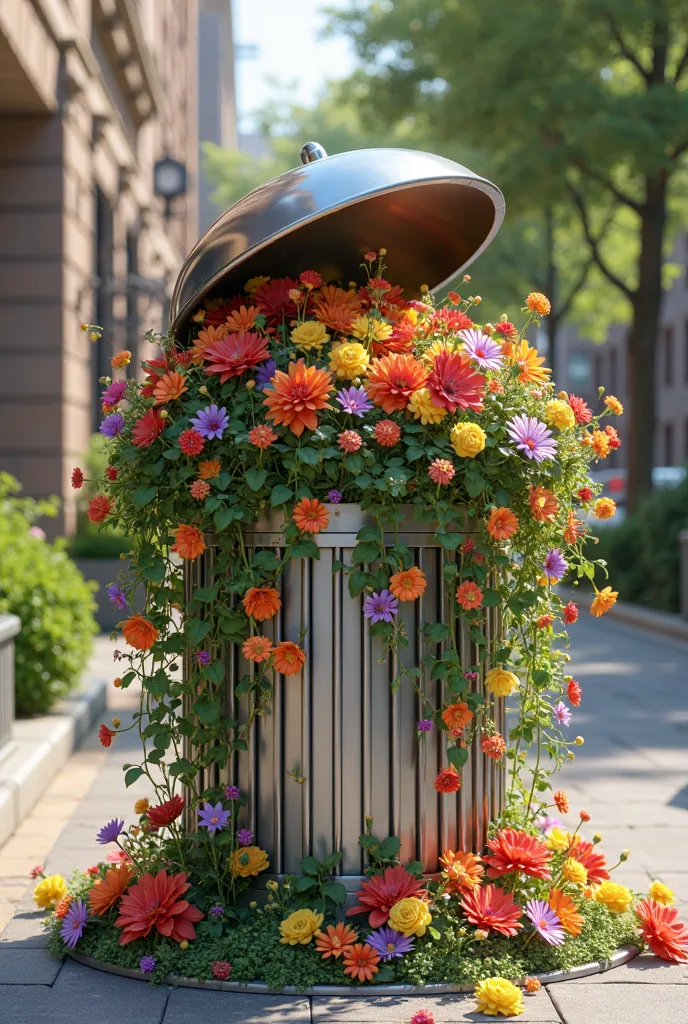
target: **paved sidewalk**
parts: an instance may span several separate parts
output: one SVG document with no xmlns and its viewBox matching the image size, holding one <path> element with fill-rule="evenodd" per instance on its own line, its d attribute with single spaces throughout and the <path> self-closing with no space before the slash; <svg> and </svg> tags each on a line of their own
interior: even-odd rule
<svg viewBox="0 0 688 1024">
<path fill-rule="evenodd" d="M 569 794 L 574 812 L 583 807 L 593 816 L 589 828 L 604 832 L 603 846 L 610 859 L 627 847 L 632 855 L 614 877 L 642 889 L 656 876 L 674 888 L 688 919 L 688 643 L 655 636 L 605 620 L 586 619 L 573 627 L 572 670 L 584 689 L 583 707 L 575 713 L 571 733 L 585 735 L 585 746 L 578 749 L 577 763 L 558 776 Z M 437 1022 L 495 1021 L 474 1012 L 472 996 L 358 999 L 263 996 L 159 987 L 98 972 L 69 961 L 61 963 L 49 957 L 28 888 L 20 900 L 17 913 L 0 935 L 0 1021 L 4 1024 L 119 1024 L 128 1019 L 135 1024 L 203 1024 L 210 1019 L 226 1024 L 406 1024 L 414 1010 L 432 1008 Z M 50 871 L 68 872 L 75 866 L 86 867 L 103 855 L 93 836 L 105 817 L 131 815 L 132 800 L 145 793 L 142 783 L 125 792 L 120 765 L 136 741 L 121 736 L 112 752 L 103 752 L 94 733 L 47 790 L 44 806 L 21 831 L 20 842 L 0 850 L 0 876 L 11 869 L 15 900 L 24 884 L 27 865 L 43 858 Z M 524 1024 L 686 1024 L 688 1020 L 688 966 L 667 964 L 648 955 L 605 975 L 554 985 L 525 1000 Z M 125 722 L 132 699 L 111 689 L 119 717 Z"/>
</svg>

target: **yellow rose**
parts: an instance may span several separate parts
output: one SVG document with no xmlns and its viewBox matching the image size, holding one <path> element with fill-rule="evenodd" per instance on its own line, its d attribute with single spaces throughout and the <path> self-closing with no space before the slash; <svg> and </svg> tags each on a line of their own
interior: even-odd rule
<svg viewBox="0 0 688 1024">
<path fill-rule="evenodd" d="M 545 414 L 545 420 L 548 425 L 555 427 L 561 430 L 574 428 L 576 422 L 574 412 L 568 403 L 559 399 L 554 399 L 547 402 Z"/>
<path fill-rule="evenodd" d="M 64 878 L 59 874 L 55 874 L 45 878 L 38 883 L 34 889 L 33 898 L 38 907 L 42 909 L 53 906 L 67 894 L 67 884 Z"/>
<path fill-rule="evenodd" d="M 447 409 L 437 406 L 432 403 L 430 392 L 428 388 L 422 388 L 413 393 L 409 401 L 408 409 L 412 412 L 415 419 L 420 419 L 423 425 L 439 423 L 447 414 Z"/>
<path fill-rule="evenodd" d="M 398 901 L 390 910 L 388 923 L 390 927 L 406 936 L 416 935 L 421 937 L 425 934 L 426 930 L 432 919 L 426 903 L 415 897 L 410 897 Z"/>
<path fill-rule="evenodd" d="M 562 852 L 568 850 L 571 845 L 571 834 L 565 830 L 555 826 L 548 831 L 545 838 L 548 847 L 553 851 Z"/>
<path fill-rule="evenodd" d="M 332 348 L 329 369 L 336 373 L 337 377 L 350 380 L 358 376 L 364 375 L 369 363 L 370 357 L 364 346 L 357 342 L 336 343 Z"/>
<path fill-rule="evenodd" d="M 659 880 L 655 880 L 651 884 L 648 891 L 649 897 L 664 906 L 671 906 L 675 901 L 675 894 L 671 889 Z"/>
<path fill-rule="evenodd" d="M 349 332 L 355 337 L 363 341 L 370 339 L 379 342 L 385 341 L 393 333 L 393 326 L 379 319 L 374 318 L 370 318 L 364 315 L 354 319 Z"/>
<path fill-rule="evenodd" d="M 570 857 L 565 860 L 562 870 L 562 876 L 565 881 L 578 885 L 585 885 L 587 881 L 587 869 L 578 861 L 574 857 Z"/>
<path fill-rule="evenodd" d="M 489 670 L 485 677 L 485 685 L 487 689 L 498 697 L 504 697 L 509 695 L 519 687 L 519 683 L 517 677 L 511 672 L 500 667 L 496 667 Z"/>
<path fill-rule="evenodd" d="M 269 862 L 266 852 L 260 848 L 255 846 L 246 846 L 236 850 L 230 860 L 230 869 L 233 874 L 240 877 L 248 877 L 255 876 L 269 868 Z"/>
<path fill-rule="evenodd" d="M 295 347 L 302 351 L 307 352 L 314 349 L 319 351 L 330 338 L 324 325 L 315 321 L 308 321 L 301 324 L 291 331 L 291 340 Z"/>
<path fill-rule="evenodd" d="M 524 1012 L 524 1005 L 521 990 L 511 982 L 504 978 L 496 977 L 483 980 L 478 982 L 475 989 L 475 995 L 477 1002 L 476 1011 L 491 1016 L 501 1015 L 507 1017 L 513 1017 L 518 1016 Z"/>
<path fill-rule="evenodd" d="M 606 906 L 611 913 L 623 913 L 628 910 L 632 902 L 633 898 L 632 894 L 629 889 L 622 885 L 611 881 L 604 881 L 594 890 L 594 900 Z"/>
<path fill-rule="evenodd" d="M 316 913 L 309 909 L 299 909 L 288 916 L 280 925 L 281 935 L 280 943 L 284 944 L 295 945 L 299 944 L 306 945 L 310 943 L 314 935 L 318 935 L 325 916 L 321 913 Z"/>
<path fill-rule="evenodd" d="M 456 424 L 450 432 L 450 442 L 454 450 L 460 457 L 469 458 L 474 458 L 485 448 L 486 434 L 480 426 L 474 423 L 465 422 Z"/>
</svg>

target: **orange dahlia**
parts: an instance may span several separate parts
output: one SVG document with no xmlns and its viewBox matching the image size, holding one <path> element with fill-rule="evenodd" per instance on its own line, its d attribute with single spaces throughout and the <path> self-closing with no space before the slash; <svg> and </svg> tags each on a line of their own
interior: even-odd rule
<svg viewBox="0 0 688 1024">
<path fill-rule="evenodd" d="M 420 568 L 413 566 L 411 568 L 397 572 L 390 577 L 389 584 L 389 589 L 394 596 L 399 600 L 404 601 L 412 601 L 423 595 L 427 587 L 427 581 L 425 575 Z"/>
<path fill-rule="evenodd" d="M 506 540 L 514 534 L 518 529 L 519 522 L 518 518 L 509 508 L 503 507 L 497 507 L 491 512 L 486 525 L 487 533 L 496 541 L 502 541 Z"/>
<path fill-rule="evenodd" d="M 442 718 L 447 727 L 450 731 L 463 729 L 473 718 L 473 713 L 465 702 L 459 702 L 451 705 L 445 708 L 442 713 Z"/>
<path fill-rule="evenodd" d="M 578 539 L 586 533 L 584 521 L 578 520 L 573 510 L 569 510 L 567 517 L 567 525 L 563 533 L 563 539 L 568 544 L 575 544 Z"/>
<path fill-rule="evenodd" d="M 304 651 L 295 643 L 288 641 L 283 641 L 273 650 L 273 665 L 276 671 L 286 676 L 298 674 L 306 663 L 306 656 Z"/>
<path fill-rule="evenodd" d="M 492 884 L 482 886 L 478 885 L 464 894 L 461 904 L 464 914 L 469 923 L 488 933 L 492 931 L 507 937 L 516 935 L 521 926 L 520 919 L 524 910 L 514 902 L 513 896 Z"/>
<path fill-rule="evenodd" d="M 524 337 L 519 343 L 513 346 L 510 358 L 512 363 L 517 364 L 520 370 L 518 381 L 523 384 L 539 384 L 546 383 L 548 378 L 551 373 L 551 369 L 543 366 L 545 359 L 538 354 L 538 350 L 529 346 L 527 341 Z"/>
<path fill-rule="evenodd" d="M 387 414 L 405 409 L 412 394 L 424 386 L 427 379 L 427 371 L 423 364 L 412 355 L 403 353 L 385 356 L 373 360 L 369 368 L 365 388 L 373 403 L 382 408 Z"/>
<path fill-rule="evenodd" d="M 157 640 L 159 634 L 155 626 L 147 619 L 140 615 L 135 615 L 128 618 L 124 623 L 122 629 L 125 640 L 129 645 L 139 650 L 149 650 Z"/>
<path fill-rule="evenodd" d="M 121 864 L 107 870 L 104 877 L 96 879 L 89 895 L 89 905 L 91 912 L 98 916 L 102 916 L 115 905 L 131 881 L 135 874 L 134 868 L 129 865 Z"/>
<path fill-rule="evenodd" d="M 380 962 L 380 955 L 367 943 L 357 943 L 352 946 L 347 947 L 343 954 L 343 961 L 344 973 L 361 983 L 370 981 L 379 969 L 376 965 Z"/>
<path fill-rule="evenodd" d="M 260 449 L 265 450 L 277 440 L 278 435 L 271 427 L 266 424 L 260 424 L 250 430 L 248 436 L 249 442 Z"/>
<path fill-rule="evenodd" d="M 239 309 L 231 312 L 226 319 L 226 328 L 229 333 L 249 332 L 254 325 L 256 318 L 260 312 L 259 308 L 252 305 L 248 307 L 242 304 Z"/>
<path fill-rule="evenodd" d="M 328 371 L 312 366 L 308 367 L 302 358 L 295 363 L 290 361 L 287 374 L 277 369 L 273 378 L 274 385 L 262 403 L 268 408 L 267 417 L 276 423 L 288 426 L 296 436 L 301 436 L 304 429 L 315 430 L 318 424 L 317 411 L 330 408 L 327 401 L 332 389 L 332 377 Z"/>
<path fill-rule="evenodd" d="M 531 486 L 529 490 L 529 503 L 532 515 L 535 520 L 539 522 L 552 522 L 556 516 L 559 509 L 559 503 L 553 492 L 546 488 L 539 486 Z"/>
<path fill-rule="evenodd" d="M 374 429 L 374 436 L 377 442 L 383 447 L 392 447 L 397 444 L 401 436 L 401 428 L 392 420 L 386 419 L 376 422 Z"/>
<path fill-rule="evenodd" d="M 264 636 L 258 635 L 249 638 L 242 644 L 242 651 L 243 657 L 250 662 L 255 663 L 260 663 L 269 659 L 273 649 L 270 639 Z"/>
<path fill-rule="evenodd" d="M 616 602 L 618 596 L 618 592 L 614 592 L 609 585 L 600 591 L 596 591 L 596 595 L 591 604 L 590 611 L 593 616 L 599 617 L 611 609 Z"/>
<path fill-rule="evenodd" d="M 561 922 L 563 928 L 573 936 L 576 937 L 581 933 L 584 923 L 584 917 L 578 912 L 578 908 L 574 901 L 561 889 L 555 888 L 550 891 L 548 902 L 551 908 L 558 916 Z"/>
<path fill-rule="evenodd" d="M 457 603 L 465 610 L 473 610 L 481 606 L 484 598 L 484 595 L 481 589 L 475 581 L 467 580 L 462 583 L 457 589 L 456 594 Z"/>
<path fill-rule="evenodd" d="M 205 550 L 206 546 L 204 541 L 203 534 L 198 528 L 190 525 L 181 524 L 176 528 L 175 535 L 175 543 L 172 548 L 183 560 L 193 560 L 202 554 Z"/>
<path fill-rule="evenodd" d="M 132 440 L 135 447 L 142 448 L 149 447 L 163 431 L 165 421 L 160 415 L 157 409 L 149 409 L 143 416 L 136 420 L 132 429 Z"/>
<path fill-rule="evenodd" d="M 473 369 L 469 360 L 458 352 L 443 348 L 435 358 L 427 384 L 433 403 L 455 413 L 457 409 L 469 409 L 478 412 L 482 411 L 485 377 Z"/>
<path fill-rule="evenodd" d="M 322 959 L 326 960 L 331 957 L 338 958 L 358 940 L 358 933 L 352 926 L 340 921 L 336 926 L 328 925 L 325 931 L 320 931 L 315 938 L 315 949 L 321 953 Z"/>
<path fill-rule="evenodd" d="M 203 354 L 203 359 L 210 364 L 204 368 L 206 375 L 219 375 L 220 383 L 224 383 L 232 377 L 239 376 L 268 359 L 270 355 L 267 340 L 257 333 L 241 331 L 235 334 L 227 335 L 208 347 Z"/>
<path fill-rule="evenodd" d="M 132 353 L 128 350 L 121 350 L 114 355 L 111 359 L 111 368 L 122 368 L 128 365 L 131 361 Z"/>
<path fill-rule="evenodd" d="M 635 911 L 641 923 L 642 937 L 654 954 L 663 959 L 674 962 L 683 963 L 688 962 L 688 930 L 678 918 L 677 908 L 660 904 L 651 899 L 646 899 L 638 904 Z"/>
<path fill-rule="evenodd" d="M 221 462 L 217 459 L 212 460 L 199 461 L 198 468 L 199 477 L 203 480 L 208 480 L 216 478 L 221 473 Z"/>
<path fill-rule="evenodd" d="M 333 330 L 346 331 L 350 328 L 353 321 L 362 311 L 362 301 L 354 291 L 346 291 L 334 285 L 327 285 L 322 287 L 314 298 L 313 311 L 318 321 L 329 327 Z"/>
<path fill-rule="evenodd" d="M 225 324 L 220 324 L 216 326 L 210 325 L 199 332 L 198 336 L 195 341 L 193 347 L 189 350 L 189 354 L 194 365 L 201 366 L 207 349 L 226 336 L 227 328 Z"/>
<path fill-rule="evenodd" d="M 205 916 L 200 910 L 181 898 L 190 887 L 185 873 L 170 875 L 163 869 L 155 876 L 147 873 L 121 898 L 120 915 L 115 922 L 116 926 L 123 929 L 120 938 L 120 945 L 125 945 L 137 939 L 147 937 L 153 929 L 165 937 L 177 942 L 196 939 L 194 924 Z"/>
<path fill-rule="evenodd" d="M 327 529 L 329 522 L 329 513 L 326 507 L 318 499 L 302 498 L 295 506 L 291 517 L 300 531 L 312 534 L 317 534 Z"/>
<path fill-rule="evenodd" d="M 98 523 L 103 522 L 110 513 L 114 505 L 114 499 L 103 495 L 95 496 L 89 503 L 87 515 L 89 520 L 94 523 Z"/>
<path fill-rule="evenodd" d="M 494 838 L 487 841 L 487 845 L 492 853 L 483 857 L 488 866 L 488 877 L 495 878 L 516 872 L 522 872 L 533 877 L 547 880 L 551 877 L 549 867 L 552 854 L 543 841 L 524 832 L 511 828 L 503 828 Z"/>
<path fill-rule="evenodd" d="M 437 792 L 444 794 L 449 794 L 457 792 L 461 787 L 461 778 L 454 765 L 448 767 L 440 770 L 435 778 L 434 785 Z"/>
<path fill-rule="evenodd" d="M 481 750 L 486 756 L 496 761 L 500 760 L 506 752 L 506 743 L 502 735 L 496 732 L 494 735 L 484 737 L 481 742 Z"/>
<path fill-rule="evenodd" d="M 480 885 L 484 870 L 480 861 L 480 857 L 470 852 L 445 850 L 440 858 L 440 863 L 443 867 L 442 876 L 446 880 L 445 891 L 466 893 Z"/>
<path fill-rule="evenodd" d="M 526 305 L 528 309 L 539 314 L 545 316 L 549 314 L 551 310 L 551 304 L 549 300 L 543 293 L 535 292 L 530 292 L 526 299 Z"/>
<path fill-rule="evenodd" d="M 281 607 L 281 601 L 277 589 L 265 586 L 260 587 L 252 587 L 247 590 L 242 600 L 243 605 L 247 615 L 257 621 L 262 621 L 272 618 Z"/>
<path fill-rule="evenodd" d="M 187 377 L 175 371 L 173 372 L 167 372 L 162 375 L 153 389 L 154 405 L 159 406 L 178 399 L 188 390 L 186 383 Z"/>
</svg>

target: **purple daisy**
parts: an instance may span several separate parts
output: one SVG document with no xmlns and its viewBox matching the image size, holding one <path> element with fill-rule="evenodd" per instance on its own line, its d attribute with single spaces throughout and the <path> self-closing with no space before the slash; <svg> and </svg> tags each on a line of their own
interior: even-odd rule
<svg viewBox="0 0 688 1024">
<path fill-rule="evenodd" d="M 108 600 L 115 605 L 118 609 L 123 610 L 127 608 L 128 604 L 123 591 L 115 584 L 110 584 L 107 588 Z"/>
<path fill-rule="evenodd" d="M 99 844 L 106 845 L 116 841 L 124 829 L 124 819 L 113 819 L 102 827 L 97 834 L 96 839 Z"/>
<path fill-rule="evenodd" d="M 328 492 L 327 497 L 329 503 L 338 504 L 342 501 L 343 496 L 341 492 L 337 489 L 332 489 Z"/>
<path fill-rule="evenodd" d="M 201 651 L 196 653 L 196 659 L 199 666 L 206 666 L 210 664 L 212 657 L 210 653 L 206 651 Z"/>
<path fill-rule="evenodd" d="M 558 916 L 544 900 L 532 899 L 525 904 L 525 912 L 538 933 L 548 944 L 557 946 L 563 944 L 565 937 L 564 930 Z"/>
<path fill-rule="evenodd" d="M 384 589 L 379 593 L 374 593 L 366 598 L 364 602 L 364 616 L 369 619 L 374 624 L 381 621 L 389 623 L 393 622 L 393 617 L 398 611 L 398 602 L 388 589 Z"/>
<path fill-rule="evenodd" d="M 71 903 L 69 908 L 63 919 L 60 931 L 60 935 L 68 949 L 73 950 L 76 946 L 83 933 L 88 915 L 88 910 L 86 904 L 80 899 L 76 899 Z"/>
<path fill-rule="evenodd" d="M 225 799 L 233 801 L 238 800 L 240 796 L 240 792 L 239 787 L 232 785 L 225 787 Z"/>
<path fill-rule="evenodd" d="M 570 725 L 572 717 L 571 711 L 564 702 L 560 701 L 553 709 L 554 719 L 562 726 L 567 727 Z"/>
<path fill-rule="evenodd" d="M 218 405 L 212 404 L 198 411 L 197 415 L 190 420 L 191 424 L 196 428 L 203 438 L 208 439 L 216 438 L 221 439 L 229 421 L 225 407 L 218 409 Z"/>
<path fill-rule="evenodd" d="M 100 433 L 107 437 L 113 438 L 120 434 L 124 427 L 125 422 L 123 416 L 118 413 L 114 413 L 104 418 L 99 429 Z"/>
<path fill-rule="evenodd" d="M 256 387 L 260 390 L 264 391 L 268 388 L 272 389 L 271 380 L 277 369 L 276 363 L 273 359 L 269 359 L 258 367 L 255 379 Z"/>
<path fill-rule="evenodd" d="M 432 720 L 428 719 L 420 719 L 417 724 L 417 728 L 418 732 L 423 733 L 428 733 L 432 730 L 433 726 Z"/>
<path fill-rule="evenodd" d="M 254 839 L 253 833 L 247 829 L 239 829 L 236 834 L 237 841 L 240 846 L 249 846 L 253 843 Z"/>
<path fill-rule="evenodd" d="M 511 439 L 516 442 L 516 448 L 524 453 L 527 458 L 532 459 L 539 463 L 546 459 L 554 459 L 556 451 L 557 443 L 552 437 L 552 431 L 535 418 L 521 414 L 512 418 L 507 424 L 507 430 Z"/>
<path fill-rule="evenodd" d="M 230 812 L 223 809 L 222 805 L 219 801 L 214 807 L 211 803 L 206 802 L 203 809 L 198 810 L 198 826 L 207 828 L 210 835 L 217 831 L 223 829 L 227 824 L 230 814 Z"/>
<path fill-rule="evenodd" d="M 404 935 L 390 927 L 384 926 L 370 934 L 367 939 L 368 944 L 379 953 L 381 961 L 386 962 L 401 957 L 406 953 L 413 951 L 414 947 L 414 942 L 412 937 Z"/>
<path fill-rule="evenodd" d="M 337 401 L 346 413 L 362 418 L 366 412 L 370 411 L 373 407 L 372 403 L 369 399 L 366 391 L 364 387 L 358 387 L 352 386 L 347 389 L 343 389 L 337 393 L 336 398 Z"/>
<path fill-rule="evenodd" d="M 157 963 L 154 957 L 150 955 L 144 955 L 139 962 L 139 969 L 145 973 L 151 973 L 155 970 Z"/>
<path fill-rule="evenodd" d="M 213 905 L 209 910 L 209 915 L 212 917 L 222 917 L 224 913 L 224 907 L 220 905 Z"/>
<path fill-rule="evenodd" d="M 543 568 L 547 577 L 551 582 L 560 580 L 565 574 L 568 568 L 568 564 L 561 552 L 560 548 L 554 548 L 548 552 L 543 564 Z"/>
<path fill-rule="evenodd" d="M 535 825 L 544 832 L 548 832 L 552 828 L 559 827 L 563 824 L 560 818 L 548 815 L 542 815 L 535 820 Z"/>
<path fill-rule="evenodd" d="M 117 405 L 122 399 L 126 390 L 127 384 L 127 380 L 115 380 L 106 388 L 101 397 L 101 403 L 113 406 Z"/>
<path fill-rule="evenodd" d="M 504 360 L 504 356 L 501 346 L 491 338 L 475 328 L 459 331 L 459 336 L 464 342 L 463 352 L 483 369 L 496 370 L 500 369 Z"/>
</svg>

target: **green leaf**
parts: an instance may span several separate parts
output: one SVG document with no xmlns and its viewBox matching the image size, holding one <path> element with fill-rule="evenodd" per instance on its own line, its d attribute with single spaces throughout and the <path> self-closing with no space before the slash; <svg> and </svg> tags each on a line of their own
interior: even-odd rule
<svg viewBox="0 0 688 1024">
<path fill-rule="evenodd" d="M 224 507 L 217 510 L 214 514 L 213 521 L 217 530 L 220 531 L 224 530 L 235 518 L 235 510 L 232 508 L 228 508 Z"/>
<path fill-rule="evenodd" d="M 449 638 L 451 634 L 450 628 L 446 625 L 442 623 L 427 623 L 423 628 L 423 633 L 430 643 L 438 643 Z"/>
<path fill-rule="evenodd" d="M 139 485 L 133 492 L 133 498 L 135 509 L 139 511 L 153 500 L 158 490 L 152 486 Z"/>
<path fill-rule="evenodd" d="M 423 449 L 409 446 L 406 452 L 406 456 L 408 461 L 412 462 L 424 457 L 425 453 Z"/>
<path fill-rule="evenodd" d="M 142 568 L 141 572 L 144 579 L 157 584 L 161 584 L 165 578 L 166 572 L 166 565 L 162 559 L 158 559 L 152 563 Z"/>
<path fill-rule="evenodd" d="M 452 746 L 447 748 L 447 757 L 451 765 L 453 765 L 459 772 L 467 760 L 468 758 L 468 749 L 463 747 Z"/>
<path fill-rule="evenodd" d="M 354 453 L 346 456 L 344 460 L 344 465 L 348 471 L 355 475 L 356 475 L 361 473 L 365 465 L 363 457 L 359 454 Z"/>
<path fill-rule="evenodd" d="M 401 845 L 401 841 L 400 837 L 394 836 L 388 836 L 380 844 L 378 848 L 375 852 L 376 856 L 383 859 L 391 859 L 399 855 Z"/>
<path fill-rule="evenodd" d="M 143 769 L 139 767 L 131 767 L 125 774 L 124 781 L 127 788 L 136 782 L 144 773 Z"/>
<path fill-rule="evenodd" d="M 304 536 L 291 548 L 291 558 L 319 558 L 319 549 L 313 540 Z"/>
<path fill-rule="evenodd" d="M 296 888 L 297 892 L 304 892 L 314 887 L 318 880 L 304 875 L 297 878 L 296 883 Z"/>
<path fill-rule="evenodd" d="M 470 497 L 476 498 L 485 490 L 486 482 L 485 478 L 479 469 L 472 465 L 466 472 L 465 477 L 465 483 L 466 489 Z"/>
<path fill-rule="evenodd" d="M 203 668 L 203 677 L 219 685 L 224 679 L 224 663 L 220 660 L 215 660 Z"/>
<path fill-rule="evenodd" d="M 210 602 L 215 600 L 218 594 L 220 583 L 216 583 L 210 586 L 199 588 L 194 591 L 193 600 L 203 602 Z"/>
<path fill-rule="evenodd" d="M 316 859 L 311 856 L 304 857 L 301 862 L 301 870 L 306 875 L 317 878 L 319 874 L 320 867 Z"/>
<path fill-rule="evenodd" d="M 163 454 L 163 458 L 164 458 L 170 461 L 175 461 L 181 458 L 182 453 L 180 449 L 174 448 L 166 450 Z"/>
<path fill-rule="evenodd" d="M 372 562 L 380 557 L 380 548 L 379 543 L 358 543 L 354 549 L 352 555 L 352 561 L 356 564 L 363 564 Z"/>
<path fill-rule="evenodd" d="M 356 570 L 350 574 L 348 582 L 349 593 L 351 598 L 356 598 L 366 587 L 368 579 L 366 573 L 361 570 Z"/>
<path fill-rule="evenodd" d="M 169 773 L 175 777 L 181 774 L 195 774 L 196 770 L 197 770 L 195 765 L 187 759 L 181 758 L 169 764 Z"/>
<path fill-rule="evenodd" d="M 213 725 L 219 721 L 221 710 L 221 705 L 219 701 L 197 701 L 193 706 L 193 711 L 199 719 L 205 725 Z"/>
<path fill-rule="evenodd" d="M 484 592 L 483 601 L 483 606 L 488 607 L 494 607 L 499 606 L 502 602 L 502 597 L 499 591 L 489 589 Z"/>
<path fill-rule="evenodd" d="M 323 894 L 337 904 L 345 904 L 347 897 L 347 892 L 345 887 L 341 882 L 333 881 L 329 881 L 323 887 Z"/>
<path fill-rule="evenodd" d="M 253 467 L 245 471 L 244 478 L 249 487 L 255 492 L 259 491 L 267 479 L 268 471 L 263 468 Z"/>
<path fill-rule="evenodd" d="M 185 631 L 185 641 L 188 646 L 198 646 L 205 637 L 210 631 L 212 622 L 195 617 L 188 620 Z"/>
<path fill-rule="evenodd" d="M 356 535 L 356 540 L 363 542 L 373 542 L 380 543 L 380 531 L 377 527 L 370 525 L 361 528 Z"/>
<path fill-rule="evenodd" d="M 290 500 L 293 496 L 293 490 L 285 485 L 280 484 L 273 487 L 271 494 L 271 506 L 274 507 L 284 504 Z"/>
<path fill-rule="evenodd" d="M 317 449 L 306 446 L 305 447 L 297 449 L 297 460 L 308 465 L 316 466 L 320 460 L 320 455 Z"/>
</svg>

